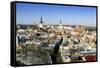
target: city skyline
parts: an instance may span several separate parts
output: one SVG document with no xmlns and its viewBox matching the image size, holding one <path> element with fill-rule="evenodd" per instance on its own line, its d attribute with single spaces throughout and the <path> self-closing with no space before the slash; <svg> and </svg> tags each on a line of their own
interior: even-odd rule
<svg viewBox="0 0 100 68">
<path fill-rule="evenodd" d="M 92 26 L 96 26 L 96 7 L 87 7 L 71 6 L 65 6 L 53 5 L 37 4 L 20 3 L 19 3 L 16 3 L 16 20 L 17 24 L 38 24 L 40 21 L 41 15 L 43 19 L 43 22 L 46 24 L 54 24 L 52 25 L 57 24 L 59 24 L 61 19 L 62 23 L 62 24 L 69 25 L 79 25 Z"/>
</svg>

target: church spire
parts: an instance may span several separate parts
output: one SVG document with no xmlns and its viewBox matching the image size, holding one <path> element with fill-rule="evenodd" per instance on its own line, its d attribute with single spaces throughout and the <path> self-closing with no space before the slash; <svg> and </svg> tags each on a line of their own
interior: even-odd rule
<svg viewBox="0 0 100 68">
<path fill-rule="evenodd" d="M 41 15 L 40 23 L 43 23 L 42 17 Z"/>
<path fill-rule="evenodd" d="M 62 21 L 60 19 L 60 24 L 62 24 Z"/>
<path fill-rule="evenodd" d="M 60 18 L 60 23 L 58 27 L 61 31 L 63 28 L 62 22 Z"/>
</svg>

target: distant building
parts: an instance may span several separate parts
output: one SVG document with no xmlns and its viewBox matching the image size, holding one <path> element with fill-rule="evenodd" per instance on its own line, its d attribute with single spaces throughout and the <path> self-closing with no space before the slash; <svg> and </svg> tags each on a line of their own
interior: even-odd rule
<svg viewBox="0 0 100 68">
<path fill-rule="evenodd" d="M 39 28 L 44 28 L 44 24 L 43 23 L 42 17 L 41 16 L 40 23 L 38 25 Z"/>
<path fill-rule="evenodd" d="M 62 21 L 60 19 L 60 25 L 59 23 L 58 29 L 62 30 L 64 28 L 62 24 Z"/>
</svg>

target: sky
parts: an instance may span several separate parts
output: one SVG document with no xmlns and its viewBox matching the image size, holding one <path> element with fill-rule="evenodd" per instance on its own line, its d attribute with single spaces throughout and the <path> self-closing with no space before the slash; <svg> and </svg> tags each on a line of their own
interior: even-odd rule
<svg viewBox="0 0 100 68">
<path fill-rule="evenodd" d="M 69 25 L 79 25 L 92 26 L 96 26 L 96 8 L 94 7 L 87 7 L 71 6 L 52 5 L 40 4 L 24 3 L 16 3 L 16 20 L 17 24 L 38 24 L 40 21 L 41 15 L 44 23 L 45 24 L 54 24 L 52 25 L 57 24 L 59 24 L 61 19 L 62 23 L 62 24 Z"/>
</svg>

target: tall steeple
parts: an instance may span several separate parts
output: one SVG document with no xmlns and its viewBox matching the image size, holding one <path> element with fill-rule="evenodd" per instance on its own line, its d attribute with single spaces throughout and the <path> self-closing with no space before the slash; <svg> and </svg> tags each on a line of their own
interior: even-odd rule
<svg viewBox="0 0 100 68">
<path fill-rule="evenodd" d="M 63 29 L 62 21 L 60 19 L 60 23 L 58 27 L 59 29 Z"/>
<path fill-rule="evenodd" d="M 43 23 L 42 16 L 41 15 L 40 23 L 44 24 Z"/>
<path fill-rule="evenodd" d="M 38 25 L 39 28 L 44 28 L 43 19 L 42 21 L 42 17 L 41 15 L 40 22 Z"/>
<path fill-rule="evenodd" d="M 62 24 L 62 21 L 60 19 L 60 24 Z"/>
<path fill-rule="evenodd" d="M 60 26 L 62 26 L 62 22 L 60 18 Z"/>
</svg>

